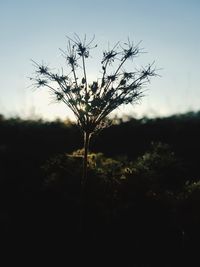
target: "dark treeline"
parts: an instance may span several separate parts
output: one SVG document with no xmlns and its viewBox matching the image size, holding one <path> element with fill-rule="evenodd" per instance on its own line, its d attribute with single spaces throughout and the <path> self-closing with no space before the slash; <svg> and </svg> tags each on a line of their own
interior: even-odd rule
<svg viewBox="0 0 200 267">
<path fill-rule="evenodd" d="M 58 248 L 61 255 L 67 258 L 74 253 L 74 261 L 82 254 L 81 259 L 92 266 L 113 266 L 119 263 L 123 266 L 163 266 L 191 266 L 198 249 L 196 243 L 200 241 L 200 179 L 199 175 L 200 127 L 200 112 L 191 112 L 185 114 L 153 119 L 144 118 L 138 119 L 131 118 L 126 121 L 119 120 L 109 128 L 105 129 L 92 138 L 86 201 L 84 216 L 84 230 L 80 240 L 79 225 L 79 207 L 81 164 L 81 157 L 82 133 L 74 123 L 57 121 L 52 122 L 24 120 L 17 118 L 6 119 L 1 115 L 0 122 L 0 222 L 1 243 L 9 251 L 18 251 L 18 256 L 31 255 L 38 253 L 42 255 L 47 251 L 46 256 L 49 260 Z"/>
</svg>

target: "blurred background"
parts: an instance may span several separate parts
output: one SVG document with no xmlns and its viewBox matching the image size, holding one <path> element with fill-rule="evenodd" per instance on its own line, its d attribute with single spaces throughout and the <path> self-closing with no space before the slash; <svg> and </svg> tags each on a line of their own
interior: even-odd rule
<svg viewBox="0 0 200 267">
<path fill-rule="evenodd" d="M 200 54 L 200 37 L 198 32 L 200 5 L 199 1 L 195 0 L 188 1 L 184 0 L 163 1 L 155 0 L 149 1 L 145 0 L 123 1 L 115 0 L 108 1 L 88 0 L 84 1 L 52 0 L 28 0 L 9 0 L 0 2 L 0 30 L 1 34 L 0 51 L 0 113 L 7 117 L 19 116 L 23 118 L 41 118 L 52 121 L 56 118 L 64 119 L 68 117 L 73 119 L 72 113 L 63 105 L 52 104 L 52 99 L 48 92 L 44 89 L 34 91 L 31 86 L 31 81 L 27 78 L 32 76 L 35 70 L 31 59 L 39 63 L 45 63 L 56 71 L 67 64 L 61 54 L 59 48 L 65 50 L 67 43 L 66 35 L 71 36 L 76 33 L 82 38 L 86 33 L 89 40 L 95 34 L 95 41 L 99 47 L 93 50 L 87 64 L 88 72 L 93 80 L 100 76 L 100 61 L 103 50 L 113 46 L 117 41 L 126 42 L 128 37 L 136 44 L 141 41 L 140 47 L 144 49 L 147 53 L 142 54 L 131 63 L 132 68 L 142 65 L 144 66 L 155 61 L 155 66 L 160 69 L 159 73 L 161 77 L 152 79 L 151 84 L 146 87 L 145 96 L 139 105 L 126 107 L 117 111 L 117 115 L 130 114 L 136 117 L 146 116 L 150 117 L 167 116 L 173 114 L 199 110 L 200 102 L 200 92 L 199 88 L 200 80 L 199 70 Z"/>
</svg>

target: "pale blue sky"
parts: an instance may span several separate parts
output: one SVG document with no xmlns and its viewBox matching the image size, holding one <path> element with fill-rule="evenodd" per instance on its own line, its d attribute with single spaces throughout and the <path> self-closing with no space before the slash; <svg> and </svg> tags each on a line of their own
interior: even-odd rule
<svg viewBox="0 0 200 267">
<path fill-rule="evenodd" d="M 130 112 L 139 116 L 145 115 L 154 116 L 163 116 L 176 113 L 200 109 L 200 34 L 199 30 L 200 22 L 200 0 L 154 0 L 150 1 L 146 0 L 103 0 L 99 1 L 95 0 L 75 0 L 71 1 L 65 0 L 0 0 L 0 105 L 0 113 L 9 116 L 19 115 L 23 117 L 38 116 L 51 119 L 58 117 L 63 118 L 71 114 L 62 104 L 49 104 L 51 99 L 44 89 L 34 91 L 29 88 L 30 82 L 27 77 L 32 75 L 34 71 L 30 58 L 40 62 L 44 61 L 52 67 L 58 68 L 65 64 L 64 60 L 60 55 L 59 48 L 66 49 L 66 35 L 72 36 L 75 31 L 80 36 L 86 33 L 88 37 L 96 36 L 96 41 L 99 46 L 92 56 L 89 70 L 92 76 L 98 76 L 99 55 L 108 43 L 113 44 L 118 40 L 125 41 L 128 37 L 136 42 L 142 40 L 142 45 L 148 53 L 141 55 L 141 59 L 136 59 L 136 63 L 147 64 L 155 60 L 158 67 L 163 69 L 160 73 L 162 77 L 153 79 L 146 94 L 140 105 L 136 105 L 133 109 L 129 108 L 120 109 L 120 113 Z"/>
</svg>

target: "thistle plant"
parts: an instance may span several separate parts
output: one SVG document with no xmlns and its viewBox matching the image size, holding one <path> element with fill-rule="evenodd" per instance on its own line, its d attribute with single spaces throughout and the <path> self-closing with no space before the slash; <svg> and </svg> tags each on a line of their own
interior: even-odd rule
<svg viewBox="0 0 200 267">
<path fill-rule="evenodd" d="M 79 36 L 75 35 L 73 39 L 68 36 L 67 51 L 61 50 L 69 69 L 69 73 L 53 73 L 48 66 L 43 64 L 34 63 L 36 67 L 36 74 L 32 79 L 35 87 L 45 87 L 51 91 L 58 102 L 63 102 L 73 111 L 78 123 L 84 134 L 84 146 L 83 169 L 83 174 L 81 184 L 83 189 L 87 179 L 87 173 L 88 151 L 91 136 L 98 130 L 104 127 L 107 116 L 119 107 L 130 103 L 132 104 L 138 101 L 143 95 L 144 89 L 144 85 L 149 82 L 151 77 L 156 75 L 156 71 L 153 63 L 139 69 L 133 68 L 130 72 L 125 69 L 127 62 L 137 57 L 143 50 L 139 48 L 139 44 L 135 45 L 129 41 L 123 44 L 119 42 L 114 45 L 112 49 L 108 49 L 103 52 L 101 63 L 101 74 L 95 81 L 90 81 L 87 76 L 86 61 L 89 59 L 91 50 L 98 46 L 93 44 L 94 38 L 88 41 L 85 35 L 82 41 Z"/>
</svg>

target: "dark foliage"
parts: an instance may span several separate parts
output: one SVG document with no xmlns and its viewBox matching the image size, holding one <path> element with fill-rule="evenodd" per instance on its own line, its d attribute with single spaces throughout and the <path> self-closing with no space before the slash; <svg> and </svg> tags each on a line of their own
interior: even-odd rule
<svg viewBox="0 0 200 267">
<path fill-rule="evenodd" d="M 198 253 L 198 248 L 196 244 L 200 239 L 199 226 L 200 222 L 199 205 L 200 188 L 199 181 L 200 114 L 195 112 L 182 115 L 156 119 L 134 119 L 114 125 L 99 134 L 98 143 L 94 137 L 92 145 L 94 152 L 89 154 L 89 166 L 84 220 L 85 224 L 83 239 L 79 235 L 80 180 L 82 151 L 76 150 L 81 147 L 81 134 L 74 124 L 58 122 L 26 121 L 18 119 L 0 119 L 0 201 L 0 222 L 1 244 L 11 254 L 17 252 L 18 257 L 24 258 L 27 254 L 30 260 L 35 258 L 39 255 L 48 260 L 64 257 L 66 264 L 74 254 L 74 266 L 80 266 L 76 261 L 80 259 L 92 266 L 111 266 L 115 265 L 128 266 L 185 266 L 194 266 L 193 261 Z M 87 242 L 81 243 L 84 238 Z"/>
</svg>

